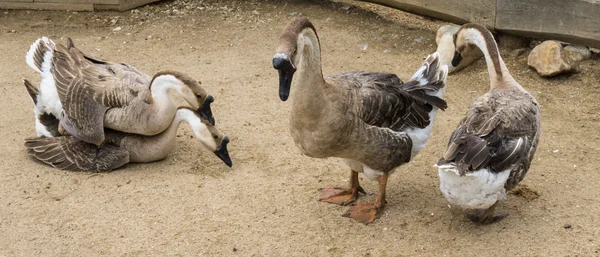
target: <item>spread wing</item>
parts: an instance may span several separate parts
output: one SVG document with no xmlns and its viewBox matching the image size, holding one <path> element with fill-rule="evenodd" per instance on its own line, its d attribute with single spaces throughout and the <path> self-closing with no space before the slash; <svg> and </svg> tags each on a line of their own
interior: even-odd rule
<svg viewBox="0 0 600 257">
<path fill-rule="evenodd" d="M 113 145 L 107 145 L 100 147 L 70 136 L 62 136 L 60 137 L 43 137 L 29 138 L 25 139 L 25 145 L 29 154 L 33 156 L 37 159 L 47 164 L 59 169 L 75 171 L 110 171 L 119 167 L 129 162 L 129 152 Z"/>
<path fill-rule="evenodd" d="M 461 175 L 483 168 L 487 168 L 492 172 L 501 172 L 509 168 L 513 169 L 507 186 L 511 187 L 511 182 L 517 183 L 524 177 L 536 148 L 539 135 L 539 107 L 531 97 L 510 99 L 505 94 L 503 100 L 499 101 L 492 96 L 486 94 L 471 105 L 465 118 L 461 121 L 449 140 L 448 149 L 437 165 L 454 163 Z"/>
</svg>

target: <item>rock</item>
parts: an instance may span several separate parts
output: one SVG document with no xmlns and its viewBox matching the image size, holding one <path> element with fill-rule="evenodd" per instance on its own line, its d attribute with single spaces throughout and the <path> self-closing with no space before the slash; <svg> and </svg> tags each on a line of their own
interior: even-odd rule
<svg viewBox="0 0 600 257">
<path fill-rule="evenodd" d="M 552 40 L 548 40 L 541 43 L 532 50 L 528 57 L 528 65 L 536 70 L 541 76 L 548 77 L 554 76 L 560 74 L 574 71 L 574 65 L 570 58 L 567 55 L 560 42 Z"/>
<path fill-rule="evenodd" d="M 591 50 L 588 47 L 580 45 L 568 45 L 564 47 L 564 49 L 569 57 L 575 62 L 577 62 L 585 60 L 591 58 L 592 54 Z"/>
<path fill-rule="evenodd" d="M 453 37 L 456 33 L 460 27 L 455 25 L 444 25 L 439 28 L 436 35 L 436 43 L 438 46 L 436 51 L 440 54 L 440 63 L 448 65 L 448 69 L 449 73 L 457 72 L 458 71 L 469 65 L 483 56 L 483 53 L 476 47 L 468 48 L 463 51 L 462 56 L 463 58 L 459 65 L 455 67 L 451 64 L 455 51 L 455 46 L 453 41 Z"/>
</svg>

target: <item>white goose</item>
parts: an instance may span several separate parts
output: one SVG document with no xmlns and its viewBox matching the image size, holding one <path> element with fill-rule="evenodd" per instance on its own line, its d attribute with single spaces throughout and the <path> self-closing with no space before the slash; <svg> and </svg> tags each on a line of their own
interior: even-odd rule
<svg viewBox="0 0 600 257">
<path fill-rule="evenodd" d="M 495 211 L 498 202 L 506 197 L 506 192 L 518 184 L 525 176 L 533 159 L 540 136 L 540 109 L 536 99 L 523 88 L 511 75 L 499 54 L 498 48 L 491 33 L 483 26 L 475 24 L 465 24 L 460 28 L 455 37 L 456 53 L 452 62 L 455 67 L 460 63 L 462 51 L 472 45 L 478 47 L 484 54 L 490 78 L 490 90 L 473 102 L 467 111 L 466 116 L 460 123 L 450 138 L 447 151 L 437 164 L 440 181 L 440 190 L 450 203 L 472 211 L 467 216 L 474 222 L 484 224 L 496 222 L 508 215 L 504 211 Z"/>
<path fill-rule="evenodd" d="M 50 132 L 44 130 L 44 126 L 39 126 L 39 115 L 52 114 L 60 120 L 60 125 L 67 133 L 87 142 L 100 145 L 105 141 L 104 127 L 124 132 L 145 135 L 154 135 L 166 130 L 177 111 L 177 105 L 167 92 L 172 89 L 177 92 L 195 109 L 200 108 L 202 116 L 214 124 L 214 119 L 210 110 L 210 103 L 212 99 L 196 81 L 181 73 L 170 71 L 159 72 L 152 78 L 127 64 L 104 61 L 84 54 L 74 46 L 69 38 L 66 46 L 56 44 L 43 36 L 32 44 L 25 60 L 31 68 L 39 72 L 42 78 L 34 112 L 36 116 L 36 128 L 38 135 L 51 136 Z"/>
</svg>

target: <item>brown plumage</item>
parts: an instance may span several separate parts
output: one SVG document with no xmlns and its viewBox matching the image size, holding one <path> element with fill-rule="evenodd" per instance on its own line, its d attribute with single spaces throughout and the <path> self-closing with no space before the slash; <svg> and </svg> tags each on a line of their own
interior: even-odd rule
<svg viewBox="0 0 600 257">
<path fill-rule="evenodd" d="M 44 102 L 35 104 L 42 111 L 48 109 L 53 110 L 52 114 L 60 119 L 61 126 L 70 134 L 84 141 L 98 145 L 104 141 L 104 127 L 124 132 L 146 135 L 156 135 L 168 127 L 177 109 L 177 105 L 170 97 L 167 91 L 171 89 L 176 91 L 195 109 L 200 107 L 209 97 L 207 93 L 198 82 L 179 72 L 167 71 L 158 73 L 152 78 L 127 64 L 110 62 L 98 59 L 85 54 L 75 47 L 72 40 L 68 39 L 67 46 L 55 43 L 46 38 L 42 38 L 33 44 L 26 58 L 28 64 L 34 69 L 43 68 L 39 70 L 43 78 L 53 80 L 52 84 L 41 87 L 41 93 L 51 95 L 55 89 L 59 99 L 45 97 L 51 101 L 60 101 L 61 105 L 57 105 L 53 102 Z M 40 51 L 46 51 L 40 63 Z M 211 121 L 213 117 L 205 117 Z M 42 84 L 49 81 L 42 80 Z"/>
<path fill-rule="evenodd" d="M 106 143 L 100 147 L 71 136 L 25 138 L 25 145 L 29 154 L 40 161 L 59 169 L 74 171 L 88 171 L 107 172 L 118 168 L 130 162 L 150 162 L 165 159 L 174 148 L 176 144 L 177 128 L 182 121 L 188 122 L 191 126 L 195 136 L 199 139 L 203 146 L 214 153 L 230 167 L 231 163 L 227 149 L 229 138 L 221 133 L 218 129 L 208 121 L 203 119 L 196 110 L 180 106 L 174 119 L 166 130 L 154 136 L 146 136 L 127 133 L 106 129 Z"/>
<path fill-rule="evenodd" d="M 525 176 L 534 157 L 541 131 L 540 120 L 540 109 L 536 99 L 514 80 L 501 58 L 496 44 L 490 32 L 482 25 L 466 24 L 459 29 L 455 39 L 457 55 L 468 45 L 475 45 L 484 53 L 490 78 L 490 90 L 472 103 L 450 138 L 446 152 L 437 164 L 439 168 L 441 191 L 450 202 L 467 209 L 476 210 L 469 216 L 473 221 L 483 223 L 496 222 L 507 215 L 503 212 L 495 212 L 497 202 L 505 197 L 506 192 L 518 184 Z"/>
<path fill-rule="evenodd" d="M 373 222 L 385 204 L 385 188 L 388 176 L 394 169 L 407 162 L 423 147 L 429 136 L 435 110 L 446 108 L 446 103 L 441 97 L 447 73 L 447 66 L 440 67 L 437 53 L 429 56 L 414 76 L 404 84 L 395 74 L 367 72 L 350 72 L 323 77 L 321 70 L 321 60 L 319 40 L 313 25 L 306 18 L 299 18 L 292 22 L 282 34 L 278 42 L 273 64 L 280 74 L 280 98 L 285 101 L 288 97 L 292 78 L 297 70 L 295 84 L 296 90 L 290 119 L 292 139 L 305 155 L 318 158 L 337 157 L 346 160 L 352 170 L 350 190 L 325 189 L 321 200 L 341 204 L 348 204 L 354 201 L 362 189 L 357 180 L 357 174 L 364 171 L 368 177 L 380 180 L 380 190 L 375 204 L 359 205 L 349 211 L 347 215 L 365 223 Z"/>
</svg>

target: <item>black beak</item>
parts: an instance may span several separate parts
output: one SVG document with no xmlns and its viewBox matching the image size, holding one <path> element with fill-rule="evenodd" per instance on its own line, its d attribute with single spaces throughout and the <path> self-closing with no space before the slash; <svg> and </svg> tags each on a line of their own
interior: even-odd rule
<svg viewBox="0 0 600 257">
<path fill-rule="evenodd" d="M 462 57 L 460 53 L 456 51 L 455 52 L 454 56 L 451 62 L 452 66 L 457 67 L 460 63 L 462 61 Z"/>
<path fill-rule="evenodd" d="M 279 74 L 279 96 L 282 101 L 286 101 L 289 96 L 291 84 L 294 72 L 297 70 L 293 65 L 290 60 L 280 57 L 274 57 L 273 60 L 273 67 L 278 70 Z"/>
<path fill-rule="evenodd" d="M 220 158 L 228 167 L 232 167 L 232 162 L 229 156 L 227 148 L 227 145 L 229 142 L 230 141 L 228 137 L 226 137 L 228 136 L 224 137 L 221 143 L 217 149 L 217 150 L 213 152 L 217 155 L 216 156 Z"/>
<path fill-rule="evenodd" d="M 215 120 L 212 114 L 212 111 L 210 105 L 214 100 L 213 96 L 209 95 L 208 95 L 204 102 L 201 105 L 197 112 L 202 118 L 208 121 L 214 126 L 215 124 Z"/>
</svg>

